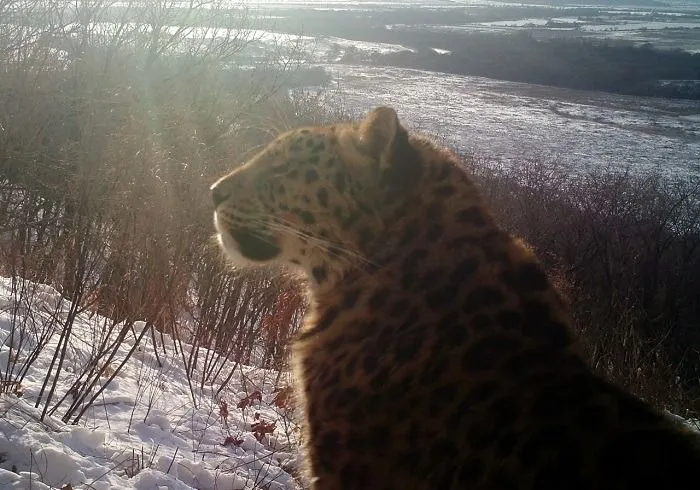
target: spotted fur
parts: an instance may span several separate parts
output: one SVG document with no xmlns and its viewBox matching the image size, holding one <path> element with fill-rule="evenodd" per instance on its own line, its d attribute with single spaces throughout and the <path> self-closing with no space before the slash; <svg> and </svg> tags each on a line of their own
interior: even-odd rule
<svg viewBox="0 0 700 490">
<path fill-rule="evenodd" d="M 592 373 L 581 354 L 571 328 L 571 316 L 531 250 L 502 230 L 496 223 L 456 155 L 402 128 L 393 109 L 380 107 L 360 122 L 294 130 L 278 137 L 258 155 L 212 185 L 216 227 L 222 248 L 234 258 L 247 263 L 281 262 L 300 268 L 311 278 L 313 303 L 294 348 L 295 371 L 306 420 L 306 450 L 313 489 L 479 489 L 483 490 L 636 489 L 696 489 L 700 483 L 700 451 L 696 437 L 649 406 Z"/>
</svg>

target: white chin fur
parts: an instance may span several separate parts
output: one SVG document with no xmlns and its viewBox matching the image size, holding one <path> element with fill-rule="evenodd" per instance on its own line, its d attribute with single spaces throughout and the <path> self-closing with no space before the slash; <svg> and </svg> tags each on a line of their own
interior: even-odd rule
<svg viewBox="0 0 700 490">
<path fill-rule="evenodd" d="M 227 233 L 222 223 L 219 222 L 218 213 L 214 212 L 214 223 L 217 234 L 217 240 L 220 247 L 231 261 L 232 262 L 237 265 L 248 265 L 252 263 L 239 253 L 239 251 L 237 242 Z"/>
</svg>

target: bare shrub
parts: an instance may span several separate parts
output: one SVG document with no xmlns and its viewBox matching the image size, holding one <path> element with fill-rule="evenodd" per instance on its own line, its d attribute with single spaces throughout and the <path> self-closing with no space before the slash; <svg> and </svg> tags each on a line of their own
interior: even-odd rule
<svg viewBox="0 0 700 490">
<path fill-rule="evenodd" d="M 158 357 L 174 349 L 186 365 L 192 387 L 215 383 L 220 392 L 234 373 L 227 361 L 281 365 L 285 350 L 269 343 L 287 341 L 287 332 L 264 338 L 262 323 L 277 306 L 279 292 L 288 286 L 284 275 L 261 272 L 224 274 L 226 266 L 210 245 L 211 213 L 208 187 L 212 181 L 269 139 L 271 133 L 316 110 L 310 103 L 301 106 L 288 96 L 288 74 L 297 71 L 301 54 L 299 43 L 281 43 L 263 50 L 246 9 L 220 0 L 129 2 L 103 0 L 75 2 L 0 0 L 0 272 L 20 284 L 22 278 L 54 286 L 66 299 L 65 314 L 57 314 L 38 331 L 30 319 L 18 316 L 9 339 L 14 349 L 2 371 L 3 387 L 18 386 L 29 366 L 55 333 L 59 338 L 37 403 L 45 414 L 64 408 L 63 419 L 75 423 L 128 359 L 146 334 Z M 89 358 L 69 380 L 61 372 L 78 313 L 107 315 Z M 117 358 L 117 349 L 128 334 L 137 339 L 125 358 Z M 18 289 L 16 304 L 31 305 L 31 297 Z M 58 384 L 69 382 L 68 392 L 56 397 Z M 183 350 L 183 342 L 193 343 L 193 349 Z M 166 342 L 164 334 L 171 334 L 175 343 Z"/>
<path fill-rule="evenodd" d="M 689 409 L 700 411 L 700 231 L 700 180 L 688 176 L 669 177 L 657 172 L 641 172 L 637 169 L 591 168 L 574 174 L 553 162 L 523 162 L 522 167 L 505 169 L 471 158 L 468 169 L 480 180 L 489 203 L 506 227 L 532 244 L 551 272 L 557 285 L 571 302 L 575 316 L 593 366 L 607 377 L 660 406 L 679 411 Z"/>
</svg>

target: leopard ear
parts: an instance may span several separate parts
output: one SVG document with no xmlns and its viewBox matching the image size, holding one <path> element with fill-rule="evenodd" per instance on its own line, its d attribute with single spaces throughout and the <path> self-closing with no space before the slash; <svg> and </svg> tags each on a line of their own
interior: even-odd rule
<svg viewBox="0 0 700 490">
<path fill-rule="evenodd" d="M 360 125 L 359 131 L 362 150 L 373 157 L 372 173 L 383 195 L 383 201 L 387 203 L 391 202 L 410 191 L 416 184 L 420 178 L 422 171 L 422 166 L 419 155 L 410 143 L 407 131 L 400 124 L 396 112 L 388 107 L 378 107 L 368 114 Z"/>
<path fill-rule="evenodd" d="M 363 150 L 374 158 L 380 161 L 384 160 L 389 157 L 398 132 L 402 129 L 399 122 L 398 117 L 394 109 L 388 107 L 380 106 L 371 111 L 360 124 L 359 133 L 360 143 Z"/>
</svg>

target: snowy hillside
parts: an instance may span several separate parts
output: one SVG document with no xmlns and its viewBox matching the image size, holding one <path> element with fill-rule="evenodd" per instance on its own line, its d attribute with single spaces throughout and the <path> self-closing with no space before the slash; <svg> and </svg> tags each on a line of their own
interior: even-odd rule
<svg viewBox="0 0 700 490">
<path fill-rule="evenodd" d="M 240 365 L 235 367 L 233 377 L 221 396 L 214 396 L 220 386 L 193 387 L 192 397 L 181 357 L 171 337 L 165 337 L 167 355 L 155 356 L 149 335 L 144 337 L 132 356 L 76 425 L 61 422 L 70 402 L 62 403 L 53 415 L 40 420 L 46 397 L 35 407 L 61 333 L 57 329 L 18 385 L 9 381 L 21 377 L 22 368 L 53 317 L 61 321 L 70 310 L 70 305 L 52 287 L 30 283 L 13 289 L 11 281 L 0 277 L 0 383 L 5 393 L 0 395 L 0 488 L 41 489 L 55 488 L 64 489 L 214 490 L 251 489 L 290 490 L 302 488 L 295 475 L 299 466 L 299 427 L 288 408 L 288 380 L 279 373 Z M 107 319 L 85 313 L 77 316 L 50 409 L 65 395 L 70 399 L 69 389 L 99 342 Z M 117 367 L 132 348 L 140 331 L 128 333 L 109 365 Z M 101 381 L 107 380 L 114 370 L 106 370 Z M 191 354 L 185 344 L 185 358 Z M 7 373 L 8 359 L 12 376 Z"/>
<path fill-rule="evenodd" d="M 52 287 L 32 284 L 28 290 L 33 301 L 18 300 L 18 287 L 13 292 L 10 279 L 0 278 L 0 385 L 5 393 L 0 396 L 0 488 L 131 489 L 149 490 L 224 489 L 246 489 L 261 488 L 279 490 L 300 488 L 292 475 L 297 467 L 299 428 L 286 408 L 278 389 L 286 386 L 286 377 L 274 372 L 238 365 L 229 384 L 219 397 L 215 397 L 218 386 L 193 387 L 194 402 L 183 367 L 183 357 L 170 337 L 165 337 L 166 353 L 155 358 L 149 334 L 144 337 L 133 355 L 75 426 L 61 421 L 72 400 L 68 390 L 89 358 L 104 329 L 106 319 L 97 315 L 79 314 L 73 326 L 60 376 L 48 411 L 67 393 L 67 398 L 52 415 L 40 420 L 49 388 L 45 390 L 39 408 L 35 406 L 61 333 L 58 328 L 18 385 L 10 382 L 21 376 L 21 369 L 53 315 L 60 322 L 71 306 Z M 116 369 L 133 345 L 139 331 L 129 333 L 109 365 Z M 107 368 L 93 392 L 115 371 Z M 12 377 L 7 373 L 8 359 L 14 368 Z"/>
</svg>

